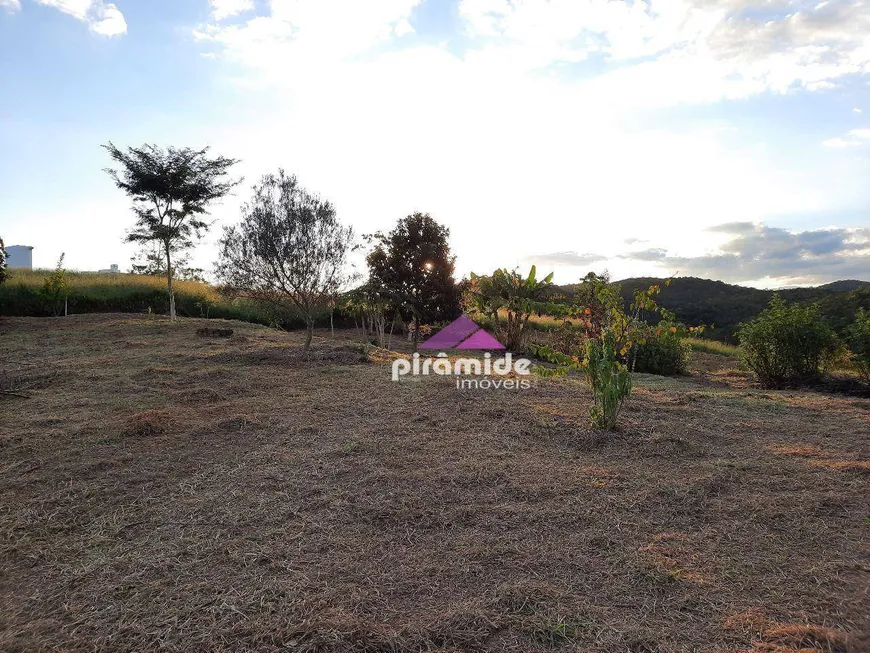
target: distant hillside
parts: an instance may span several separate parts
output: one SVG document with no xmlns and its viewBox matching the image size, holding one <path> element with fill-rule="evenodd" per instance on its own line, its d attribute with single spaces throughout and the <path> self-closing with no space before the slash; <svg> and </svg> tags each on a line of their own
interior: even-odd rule
<svg viewBox="0 0 870 653">
<path fill-rule="evenodd" d="M 857 309 L 862 306 L 870 309 L 870 282 L 851 280 L 838 281 L 817 287 L 787 289 L 776 291 L 757 289 L 692 277 L 674 278 L 669 287 L 663 287 L 658 302 L 688 324 L 703 324 L 716 326 L 710 334 L 714 338 L 732 341 L 739 324 L 753 317 L 766 307 L 775 291 L 787 301 L 818 301 L 834 327 L 840 329 L 852 320 Z M 622 296 L 630 302 L 635 291 L 664 281 L 658 278 L 631 278 L 616 282 L 622 286 Z"/>
<path fill-rule="evenodd" d="M 864 288 L 870 287 L 870 282 L 858 280 L 841 280 L 819 286 L 818 289 L 829 290 L 841 292 L 849 292 Z"/>
</svg>

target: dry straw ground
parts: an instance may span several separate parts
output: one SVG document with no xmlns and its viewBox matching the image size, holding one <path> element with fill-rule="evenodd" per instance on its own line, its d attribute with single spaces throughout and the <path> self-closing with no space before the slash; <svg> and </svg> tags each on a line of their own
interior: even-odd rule
<svg viewBox="0 0 870 653">
<path fill-rule="evenodd" d="M 640 376 L 620 434 L 604 436 L 587 429 L 588 392 L 579 380 L 548 380 L 525 392 L 457 391 L 447 378 L 391 383 L 386 363 L 366 360 L 348 343 L 318 337 L 310 359 L 300 349 L 301 337 L 235 322 L 231 339 L 198 338 L 200 322 L 116 315 L 0 320 L 1 363 L 29 388 L 30 398 L 0 398 L 0 651 L 515 651 L 835 653 L 870 651 L 868 462 L 870 458 L 870 400 L 803 392 L 756 390 L 742 374 L 702 359 L 701 372 L 681 380 Z"/>
</svg>

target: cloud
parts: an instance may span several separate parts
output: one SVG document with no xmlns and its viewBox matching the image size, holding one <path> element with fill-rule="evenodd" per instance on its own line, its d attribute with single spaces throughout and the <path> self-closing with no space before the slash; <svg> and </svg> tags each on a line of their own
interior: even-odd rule
<svg viewBox="0 0 870 653">
<path fill-rule="evenodd" d="M 86 23 L 92 32 L 107 37 L 122 35 L 127 32 L 127 25 L 124 17 L 115 4 L 102 2 L 104 0 L 36 0 L 39 4 L 54 8 L 77 19 Z"/>
<path fill-rule="evenodd" d="M 667 250 L 660 248 L 651 248 L 643 250 L 632 252 L 621 257 L 639 261 L 659 261 L 664 260 L 667 256 Z"/>
<path fill-rule="evenodd" d="M 212 10 L 212 14 L 215 20 L 219 21 L 254 9 L 255 7 L 253 0 L 209 0 Z"/>
<path fill-rule="evenodd" d="M 769 90 L 784 93 L 796 86 L 809 90 L 830 89 L 841 77 L 870 71 L 870 51 L 865 36 L 870 30 L 870 8 L 865 0 L 850 0 L 820 3 L 813 0 L 770 0 L 762 10 L 754 0 L 700 0 L 631 2 L 555 0 L 461 0 L 459 11 L 469 35 L 483 44 L 473 55 L 495 64 L 506 61 L 536 69 L 599 57 L 612 69 L 602 76 L 597 90 L 611 90 L 613 86 L 630 88 L 635 96 L 625 95 L 624 100 L 669 103 L 715 101 L 728 98 L 743 98 Z"/>
<path fill-rule="evenodd" d="M 870 228 L 832 228 L 802 231 L 794 231 L 757 224 L 746 230 L 741 222 L 722 226 L 716 230 L 731 236 L 713 253 L 694 257 L 662 255 L 655 260 L 670 269 L 678 269 L 681 274 L 736 282 L 772 280 L 782 283 L 817 283 L 850 278 L 870 279 Z M 624 254 L 623 258 L 644 261 L 652 260 L 643 252 Z"/>
<path fill-rule="evenodd" d="M 825 147 L 838 148 L 846 148 L 866 145 L 870 145 L 870 128 L 860 128 L 851 130 L 843 137 L 832 138 L 824 141 L 823 144 Z"/>
<path fill-rule="evenodd" d="M 602 255 L 587 253 L 581 254 L 571 251 L 559 252 L 529 256 L 524 258 L 524 262 L 532 263 L 538 265 L 565 267 L 585 267 L 605 260 L 608 258 Z"/>
<path fill-rule="evenodd" d="M 0 0 L 0 7 L 8 12 L 14 13 L 20 10 L 21 8 L 20 0 Z"/>
<path fill-rule="evenodd" d="M 328 61 L 342 60 L 365 51 L 392 37 L 410 33 L 413 29 L 408 21 L 412 10 L 422 0 L 381 0 L 376 3 L 367 3 L 354 0 L 268 0 L 268 15 L 257 16 L 239 24 L 227 25 L 209 24 L 194 30 L 194 36 L 198 41 L 214 43 L 228 58 L 268 72 L 277 67 L 286 75 L 288 64 L 315 61 L 321 66 Z M 235 8 L 239 5 L 239 0 L 222 0 Z"/>
</svg>

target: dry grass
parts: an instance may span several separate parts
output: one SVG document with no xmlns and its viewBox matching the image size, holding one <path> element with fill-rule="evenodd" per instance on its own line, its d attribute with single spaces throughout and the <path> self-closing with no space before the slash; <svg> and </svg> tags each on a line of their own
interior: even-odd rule
<svg viewBox="0 0 870 653">
<path fill-rule="evenodd" d="M 161 291 L 166 289 L 166 276 L 156 276 L 121 273 L 116 274 L 106 273 L 67 271 L 66 279 L 71 291 L 91 291 L 104 292 L 108 290 L 149 288 Z M 221 298 L 216 289 L 208 284 L 195 281 L 175 280 L 173 283 L 176 294 L 200 297 L 214 303 L 220 302 Z M 47 269 L 27 270 L 23 269 L 12 269 L 9 283 L 20 284 L 36 288 L 42 288 L 45 278 L 54 271 Z"/>
<path fill-rule="evenodd" d="M 575 379 L 542 380 L 525 392 L 460 391 L 445 377 L 391 383 L 388 353 L 319 337 L 310 356 L 300 349 L 301 337 L 236 322 L 231 339 L 196 338 L 201 322 L 93 315 L 58 319 L 0 320 L 4 359 L 33 363 L 45 380 L 29 389 L 30 399 L 0 398 L 0 558 L 0 651 L 535 651 L 570 650 L 606 653 L 698 652 L 859 653 L 870 649 L 868 554 L 868 475 L 858 467 L 870 460 L 870 412 L 867 400 L 795 391 L 759 392 L 738 374 L 710 371 L 679 380 L 640 375 L 620 433 L 602 434 L 587 429 L 588 391 Z M 849 462 L 847 466 L 812 464 L 818 461 Z"/>
<path fill-rule="evenodd" d="M 720 341 L 704 338 L 686 338 L 686 342 L 690 345 L 693 351 L 739 359 L 741 354 L 741 349 L 737 346 L 728 344 Z"/>
</svg>

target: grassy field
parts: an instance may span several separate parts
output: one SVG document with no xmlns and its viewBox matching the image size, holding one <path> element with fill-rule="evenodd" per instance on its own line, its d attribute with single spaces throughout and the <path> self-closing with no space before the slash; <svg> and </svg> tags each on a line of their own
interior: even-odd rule
<svg viewBox="0 0 870 653">
<path fill-rule="evenodd" d="M 392 383 L 386 351 L 365 357 L 354 342 L 318 337 L 309 356 L 300 347 L 303 337 L 235 321 L 231 339 L 203 339 L 194 333 L 203 320 L 167 321 L 156 316 L 85 315 L 54 319 L 0 318 L 3 382 L 28 397 L 0 396 L 0 558 L 0 651 L 61 651 L 330 651 L 585 651 L 603 653 L 859 653 L 870 650 L 870 550 L 870 400 L 800 391 L 762 391 L 725 356 L 698 353 L 693 375 L 679 379 L 639 375 L 620 433 L 604 434 L 588 429 L 589 390 L 578 379 L 540 379 L 526 391 L 458 391 L 448 377 Z"/>
<path fill-rule="evenodd" d="M 740 347 L 715 340 L 696 338 L 687 338 L 686 340 L 694 352 L 701 352 L 711 354 L 736 358 L 740 358 Z"/>
<path fill-rule="evenodd" d="M 165 277 L 133 274 L 109 274 L 68 271 L 67 276 L 68 288 L 68 309 L 70 314 L 117 312 L 167 314 L 169 309 L 167 286 Z M 267 325 L 273 323 L 273 316 L 261 307 L 241 299 L 229 299 L 221 295 L 214 286 L 203 282 L 176 280 L 173 284 L 178 312 L 181 316 L 235 319 Z M 41 293 L 45 278 L 52 270 L 31 270 L 13 269 L 9 281 L 0 286 L 0 315 L 13 316 L 53 316 L 53 309 Z M 300 328 L 304 326 L 303 320 L 284 317 L 282 323 L 285 328 Z"/>
</svg>

